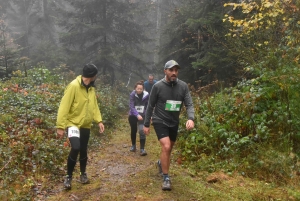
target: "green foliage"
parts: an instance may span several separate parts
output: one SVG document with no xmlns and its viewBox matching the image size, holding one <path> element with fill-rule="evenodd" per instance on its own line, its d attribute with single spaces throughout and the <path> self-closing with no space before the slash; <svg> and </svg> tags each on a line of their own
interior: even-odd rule
<svg viewBox="0 0 300 201">
<path fill-rule="evenodd" d="M 227 33 L 228 39 L 232 41 L 232 44 L 230 50 L 239 55 L 239 62 L 245 67 L 249 67 L 255 75 L 259 75 L 265 70 L 272 72 L 278 68 L 285 68 L 291 65 L 298 65 L 299 55 L 299 36 L 298 31 L 300 26 L 299 23 L 300 18 L 299 11 L 299 0 L 291 1 L 280 1 L 270 2 L 266 0 L 261 1 L 252 1 L 248 3 L 243 2 L 239 4 L 233 3 L 226 4 L 223 6 L 231 6 L 233 11 L 224 17 L 223 21 L 230 23 L 231 26 Z M 242 12 L 232 12 L 237 10 Z M 270 73 L 265 71 L 264 73 Z"/>
<path fill-rule="evenodd" d="M 120 83 L 117 83 L 113 86 L 108 84 L 104 84 L 105 78 L 101 76 L 96 80 L 97 86 L 97 99 L 100 110 L 105 128 L 107 134 L 107 130 L 115 129 L 118 124 L 119 119 L 121 119 L 124 114 L 128 109 L 128 94 L 123 91 L 125 88 L 124 84 Z M 92 133 L 90 143 L 90 147 L 95 147 L 99 145 L 99 138 L 97 137 L 99 130 L 98 125 L 94 124 L 92 128 Z"/>
<path fill-rule="evenodd" d="M 63 65 L 54 70 L 55 74 L 41 64 L 27 71 L 27 77 L 23 71 L 15 71 L 12 78 L 0 83 L 0 166 L 1 172 L 0 179 L 3 184 L 0 189 L 0 198 L 12 200 L 31 200 L 33 191 L 31 190 L 46 177 L 57 179 L 65 174 L 65 168 L 66 157 L 69 151 L 69 147 L 61 140 L 57 139 L 55 127 L 58 107 L 64 91 L 66 82 L 74 78 L 74 74 L 68 72 Z M 102 86 L 100 81 L 97 89 L 99 105 L 101 109 L 106 130 L 112 129 L 116 125 L 118 120 L 125 108 L 124 104 L 124 100 L 120 94 L 121 85 L 115 88 L 108 86 Z M 92 136 L 91 145 L 95 146 L 101 143 L 94 133 L 98 133 L 98 129 L 95 125 L 92 129 Z"/>
<path fill-rule="evenodd" d="M 265 74 L 258 78 L 241 82 L 236 87 L 226 89 L 210 97 L 196 98 L 194 100 L 197 120 L 195 130 L 188 134 L 182 135 L 179 139 L 179 144 L 182 150 L 181 156 L 193 163 L 202 170 L 211 171 L 222 170 L 231 173 L 236 171 L 244 175 L 261 177 L 267 180 L 269 179 L 278 182 L 283 182 L 289 178 L 294 177 L 293 172 L 298 171 L 300 167 L 296 164 L 299 161 L 300 153 L 299 123 L 298 118 L 299 114 L 298 95 L 299 84 L 293 84 L 291 88 L 287 88 L 282 84 L 277 84 L 271 80 L 265 80 Z"/>
<path fill-rule="evenodd" d="M 299 33 L 299 1 L 278 1 L 272 2 L 267 1 L 252 1 L 248 3 L 243 2 L 239 4 L 233 3 L 225 4 L 233 7 L 234 12 L 228 12 L 232 15 L 225 15 L 224 21 L 229 21 L 232 25 L 228 32 L 228 39 L 232 42 L 230 51 L 239 56 L 238 62 L 244 66 L 244 75 L 254 79 L 246 79 L 238 83 L 236 87 L 225 89 L 221 92 L 210 97 L 201 95 L 198 90 L 195 94 L 199 98 L 195 100 L 197 119 L 196 129 L 190 134 L 181 136 L 179 141 L 182 149 L 182 154 L 185 159 L 194 163 L 197 168 L 210 171 L 221 170 L 231 173 L 238 172 L 243 175 L 252 176 L 279 183 L 284 182 L 296 176 L 295 172 L 299 172 L 300 143 L 299 132 L 299 77 L 300 73 L 299 66 Z"/>
<path fill-rule="evenodd" d="M 1 179 L 5 182 L 6 193 L 4 193 L 2 199 L 7 195 L 10 199 L 25 200 L 30 200 L 30 190 L 43 175 L 54 175 L 58 176 L 63 173 L 63 164 L 65 161 L 65 156 L 68 150 L 64 148 L 60 140 L 56 139 L 55 129 L 54 129 L 56 117 L 57 104 L 60 100 L 59 94 L 63 91 L 58 84 L 59 79 L 51 74 L 45 67 L 39 66 L 28 71 L 28 75 L 26 78 L 23 72 L 19 71 L 14 72 L 14 78 L 1 83 L 0 100 L 1 114 L 0 125 L 1 139 L 0 137 L 1 148 L 0 152 L 1 156 L 0 165 L 6 173 L 1 175 Z M 27 178 L 32 178 L 34 182 L 29 184 Z M 19 190 L 21 186 L 26 186 L 23 190 Z M 18 190 L 15 193 L 14 188 Z"/>
<path fill-rule="evenodd" d="M 113 87 L 109 85 L 101 86 L 101 89 L 99 93 L 98 100 L 99 106 L 104 119 L 104 123 L 108 125 L 114 125 L 114 122 L 121 117 L 121 116 L 128 108 L 127 104 L 128 102 L 127 97 L 124 96 L 126 95 L 119 90 L 126 87 L 122 84 L 119 84 L 114 87 Z"/>
</svg>

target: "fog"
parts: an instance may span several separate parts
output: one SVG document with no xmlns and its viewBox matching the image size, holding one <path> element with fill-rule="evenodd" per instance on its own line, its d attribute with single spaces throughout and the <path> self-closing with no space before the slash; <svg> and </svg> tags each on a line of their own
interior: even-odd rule
<svg viewBox="0 0 300 201">
<path fill-rule="evenodd" d="M 100 73 L 106 76 L 109 84 L 113 85 L 117 82 L 128 83 L 129 77 L 131 82 L 137 80 L 146 80 L 149 74 L 153 74 L 156 80 L 163 78 L 163 66 L 170 59 L 176 60 L 182 67 L 180 75 L 183 80 L 193 83 L 202 78 L 202 84 L 209 84 L 215 79 L 215 75 L 221 74 L 210 70 L 219 66 L 216 60 L 212 59 L 212 66 L 201 64 L 201 59 L 205 57 L 210 48 L 214 48 L 214 41 L 208 32 L 207 26 L 202 25 L 208 12 L 220 12 L 216 10 L 224 7 L 219 1 L 197 0 L 93 0 L 86 1 L 80 0 L 24 0 L 20 1 L 6 0 L 0 0 L 1 37 L 0 56 L 0 77 L 9 77 L 13 71 L 28 69 L 37 66 L 43 66 L 52 69 L 63 66 L 67 70 L 71 70 L 80 75 L 83 66 L 87 63 L 94 63 L 98 68 Z M 205 62 L 211 62 L 205 58 Z M 221 27 L 217 24 L 212 26 Z"/>
</svg>

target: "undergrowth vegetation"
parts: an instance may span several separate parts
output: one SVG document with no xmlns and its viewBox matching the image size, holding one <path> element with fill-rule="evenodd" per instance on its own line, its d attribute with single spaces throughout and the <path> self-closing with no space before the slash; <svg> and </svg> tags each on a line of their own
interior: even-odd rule
<svg viewBox="0 0 300 201">
<path fill-rule="evenodd" d="M 200 171 L 211 172 L 222 171 L 230 175 L 238 173 L 243 176 L 258 178 L 265 181 L 284 185 L 293 179 L 299 177 L 300 124 L 298 120 L 299 112 L 299 93 L 300 85 L 298 81 L 296 68 L 291 68 L 286 73 L 276 76 L 271 73 L 263 74 L 252 80 L 244 80 L 234 87 L 222 89 L 220 92 L 209 95 L 205 92 L 205 87 L 201 89 L 191 88 L 195 109 L 195 129 L 187 132 L 184 126 L 186 118 L 183 111 L 181 118 L 180 133 L 177 145 L 183 165 L 194 171 L 195 175 Z M 0 198 L 14 200 L 31 200 L 34 193 L 34 188 L 48 179 L 55 180 L 61 178 L 65 173 L 65 160 L 69 150 L 66 143 L 56 138 L 55 127 L 57 110 L 66 85 L 76 76 L 72 73 L 58 68 L 50 71 L 43 66 L 39 66 L 28 71 L 26 76 L 22 71 L 16 71 L 11 79 L 1 82 L 0 91 L 0 110 L 1 114 L 0 125 L 0 145 L 1 185 Z M 98 78 L 97 83 L 97 96 L 106 129 L 114 128 L 128 107 L 128 89 L 121 84 L 113 86 L 105 85 L 100 81 L 106 79 Z M 91 147 L 95 147 L 101 144 L 100 138 L 96 137 L 98 129 L 95 124 L 92 128 Z M 299 194 L 291 190 L 293 196 L 299 198 Z"/>
<path fill-rule="evenodd" d="M 237 172 L 245 176 L 256 177 L 268 181 L 279 183 L 286 182 L 292 178 L 297 177 L 297 171 L 299 174 L 300 166 L 299 160 L 300 154 L 299 110 L 298 93 L 300 85 L 298 84 L 293 85 L 293 90 L 281 86 L 268 81 L 264 81 L 263 76 L 257 78 L 239 83 L 236 87 L 224 89 L 222 91 L 211 96 L 203 96 L 200 98 L 194 91 L 194 101 L 196 113 L 196 125 L 194 130 L 188 133 L 183 130 L 186 117 L 182 116 L 182 134 L 179 139 L 179 145 L 182 150 L 181 154 L 183 159 L 195 165 L 196 169 L 210 172 L 221 171 L 232 174 Z"/>
<path fill-rule="evenodd" d="M 220 47 L 229 55 L 234 55 L 234 61 L 228 61 L 233 65 L 238 64 L 233 70 L 240 73 L 239 82 L 234 79 L 235 87 L 223 88 L 221 83 L 215 80 L 200 88 L 191 87 L 191 91 L 195 109 L 195 128 L 191 131 L 185 131 L 186 113 L 182 112 L 178 139 L 176 147 L 183 166 L 188 167 L 191 173 L 195 174 L 203 172 L 223 172 L 229 175 L 237 175 L 258 179 L 265 182 L 280 186 L 291 184 L 299 186 L 300 166 L 300 84 L 299 80 L 300 70 L 300 21 L 300 0 L 290 0 L 274 1 L 264 0 L 258 1 L 254 0 L 237 3 L 224 3 L 225 12 L 224 19 L 220 19 L 226 26 L 226 44 L 220 43 Z M 66 85 L 75 78 L 75 74 L 69 70 L 63 65 L 52 70 L 48 70 L 43 64 L 39 64 L 29 70 L 13 72 L 13 76 L 0 81 L 0 200 L 32 200 L 37 186 L 49 179 L 54 180 L 61 178 L 65 173 L 66 158 L 69 148 L 67 143 L 57 139 L 55 128 L 57 110 Z M 128 109 L 128 89 L 121 83 L 116 83 L 112 86 L 104 83 L 111 83 L 111 78 L 103 76 L 97 79 L 96 84 L 97 98 L 107 132 L 116 127 L 118 121 Z M 197 45 L 199 50 L 200 27 L 207 29 L 207 37 L 215 38 L 213 28 L 200 18 L 195 29 L 187 32 L 192 37 L 198 35 Z M 101 138 L 97 138 L 98 129 L 95 124 L 92 128 L 90 146 L 95 147 L 101 144 Z M 204 57 L 200 54 L 179 56 L 190 60 L 197 56 L 195 64 L 200 65 L 204 62 L 210 64 L 212 60 L 203 61 Z M 292 200 L 300 200 L 300 192 L 290 188 L 288 192 Z M 207 52 L 215 60 L 219 60 L 218 55 L 212 52 Z M 217 88 L 219 92 L 211 93 L 210 87 Z M 194 28 L 194 20 L 188 20 L 185 24 L 192 24 Z M 226 68 L 218 62 L 218 66 L 212 68 Z M 176 13 L 180 13 L 181 9 L 177 9 Z M 184 37 L 181 42 L 188 41 Z M 191 32 L 198 33 L 192 36 Z M 185 50 L 192 48 L 181 48 Z"/>
<path fill-rule="evenodd" d="M 233 8 L 224 16 L 223 21 L 229 25 L 227 37 L 232 42 L 231 53 L 239 55 L 239 62 L 244 67 L 243 72 L 244 79 L 235 86 L 230 88 L 224 88 L 220 87 L 219 92 L 210 96 L 205 93 L 205 87 L 193 89 L 197 120 L 195 130 L 188 133 L 183 131 L 178 144 L 182 150 L 181 155 L 188 162 L 194 164 L 196 170 L 213 171 L 220 170 L 230 174 L 237 173 L 248 176 L 279 184 L 284 184 L 299 179 L 300 171 L 300 152 L 299 91 L 300 87 L 299 80 L 300 71 L 299 60 L 299 30 L 300 26 L 299 1 L 276 1 L 272 2 L 267 1 L 255 1 L 225 4 L 224 6 Z M 217 81 L 210 85 L 219 85 Z M 296 198 L 300 198 L 299 192 Z"/>
<path fill-rule="evenodd" d="M 1 175 L 0 200 L 31 200 L 34 193 L 33 189 L 47 179 L 58 179 L 65 174 L 65 167 L 66 157 L 69 151 L 68 144 L 56 138 L 55 124 L 58 107 L 66 85 L 70 81 L 76 77 L 72 72 L 67 72 L 62 68 L 58 68 L 51 71 L 47 69 L 44 65 L 40 65 L 26 72 L 19 71 L 15 71 L 11 79 L 3 80 L 0 84 L 0 171 Z M 107 129 L 114 127 L 120 117 L 124 112 L 125 107 L 122 93 L 117 91 L 121 86 L 114 86 L 114 87 L 102 85 L 100 77 L 97 84 L 97 95 L 103 118 Z M 98 132 L 98 128 L 92 127 L 92 134 L 91 147 L 101 143 L 99 138 L 94 137 Z"/>
</svg>

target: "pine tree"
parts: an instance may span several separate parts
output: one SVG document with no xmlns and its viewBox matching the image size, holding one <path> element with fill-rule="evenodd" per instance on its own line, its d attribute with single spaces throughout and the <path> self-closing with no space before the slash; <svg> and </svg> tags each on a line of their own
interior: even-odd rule
<svg viewBox="0 0 300 201">
<path fill-rule="evenodd" d="M 44 43 L 53 45 L 50 47 L 55 47 L 53 52 L 58 52 L 56 28 L 55 27 L 55 21 L 56 11 L 58 7 L 63 6 L 56 1 L 40 0 L 0 0 L 1 10 L 5 17 L 4 19 L 7 21 L 7 29 L 15 40 L 16 43 L 22 47 L 20 54 L 27 57 L 31 58 L 34 64 L 38 62 L 46 60 L 50 58 L 44 55 L 49 55 L 48 51 L 49 49 L 44 48 L 44 52 L 39 51 L 41 47 Z M 52 58 L 52 60 L 60 60 L 56 58 Z"/>
<path fill-rule="evenodd" d="M 60 41 L 71 56 L 68 63 L 73 67 L 81 68 L 85 63 L 92 62 L 101 70 L 102 74 L 110 76 L 112 85 L 116 79 L 116 71 L 121 75 L 128 75 L 128 72 L 132 72 L 141 77 L 142 77 L 146 64 L 142 58 L 145 51 L 141 48 L 140 44 L 149 40 L 145 36 L 141 26 L 138 21 L 135 11 L 139 3 L 131 3 L 128 1 L 106 0 L 66 0 L 71 6 L 68 10 L 62 12 L 63 16 L 59 26 L 64 27 L 64 31 L 61 35 Z"/>
<path fill-rule="evenodd" d="M 223 5 L 226 1 L 214 0 L 187 0 L 178 8 L 174 10 L 170 15 L 169 21 L 164 32 L 164 35 L 166 43 L 162 47 L 161 54 L 165 56 L 162 60 L 175 59 L 183 66 L 181 76 L 186 80 L 194 84 L 194 81 L 200 80 L 202 85 L 206 85 L 218 80 L 234 83 L 237 76 L 235 56 L 230 54 L 227 48 L 227 42 L 225 38 L 227 29 L 222 21 L 224 15 L 226 11 Z"/>
<path fill-rule="evenodd" d="M 15 63 L 15 61 L 18 55 L 19 49 L 18 45 L 16 45 L 10 35 L 7 30 L 7 24 L 3 21 L 5 20 L 0 19 L 0 77 L 9 77 L 9 75 L 11 72 Z"/>
</svg>

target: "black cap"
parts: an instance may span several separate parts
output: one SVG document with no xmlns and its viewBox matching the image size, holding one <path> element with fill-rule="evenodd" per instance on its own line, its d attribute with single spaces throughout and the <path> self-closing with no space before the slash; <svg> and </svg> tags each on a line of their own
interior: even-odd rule
<svg viewBox="0 0 300 201">
<path fill-rule="evenodd" d="M 97 75 L 98 71 L 97 67 L 93 64 L 87 64 L 83 67 L 83 71 L 82 76 L 88 78 L 95 77 L 93 76 Z"/>
</svg>

